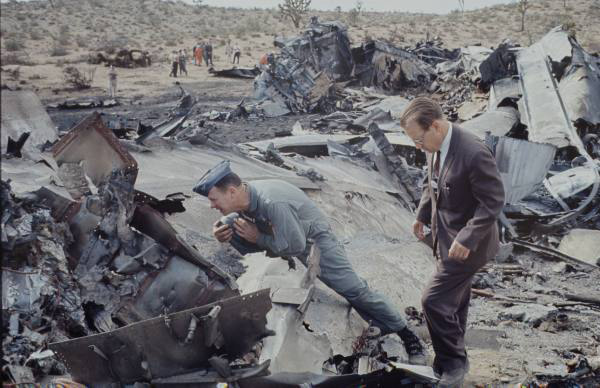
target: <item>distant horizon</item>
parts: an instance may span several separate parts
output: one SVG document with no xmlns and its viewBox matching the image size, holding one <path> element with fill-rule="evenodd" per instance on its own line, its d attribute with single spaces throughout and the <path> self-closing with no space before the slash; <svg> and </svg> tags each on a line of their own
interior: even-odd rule
<svg viewBox="0 0 600 388">
<path fill-rule="evenodd" d="M 446 14 L 460 9 L 458 0 L 449 1 L 429 0 L 398 0 L 394 1 L 386 0 L 362 0 L 363 10 L 367 12 L 400 12 L 421 13 Z M 202 4 L 207 5 L 212 7 L 254 9 L 254 8 L 267 9 L 277 8 L 277 4 L 282 4 L 283 0 L 203 0 Z M 319 11 L 333 11 L 338 5 L 346 12 L 355 7 L 358 2 L 351 0 L 312 0 L 310 8 Z M 515 3 L 516 0 L 465 0 L 465 11 L 473 10 L 501 4 Z M 180 0 L 186 3 L 192 4 L 193 0 Z M 0 0 L 0 3 L 7 3 L 11 0 Z M 29 0 L 16 0 L 19 2 L 31 1 Z"/>
<path fill-rule="evenodd" d="M 400 12 L 425 13 L 446 14 L 460 9 L 458 1 L 422 0 L 417 1 L 413 0 L 401 0 L 397 1 L 383 0 L 362 0 L 363 10 L 369 12 Z M 284 0 L 203 0 L 202 4 L 214 7 L 229 7 L 251 9 L 255 8 L 270 9 L 275 8 Z M 356 1 L 344 0 L 312 0 L 310 8 L 319 11 L 333 11 L 337 6 L 341 7 L 342 11 L 348 11 L 356 6 Z M 465 11 L 483 8 L 495 5 L 514 3 L 516 0 L 465 0 Z M 192 3 L 192 0 L 183 0 L 185 2 Z"/>
</svg>

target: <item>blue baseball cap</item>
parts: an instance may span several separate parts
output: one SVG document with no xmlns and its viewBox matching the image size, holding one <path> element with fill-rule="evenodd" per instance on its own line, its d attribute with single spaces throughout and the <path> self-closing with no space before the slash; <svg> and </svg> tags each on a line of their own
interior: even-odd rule
<svg viewBox="0 0 600 388">
<path fill-rule="evenodd" d="M 207 171 L 200 179 L 196 185 L 193 189 L 194 192 L 204 196 L 208 196 L 209 191 L 222 179 L 226 176 L 233 172 L 230 167 L 230 160 L 223 160 L 215 166 Z"/>
</svg>

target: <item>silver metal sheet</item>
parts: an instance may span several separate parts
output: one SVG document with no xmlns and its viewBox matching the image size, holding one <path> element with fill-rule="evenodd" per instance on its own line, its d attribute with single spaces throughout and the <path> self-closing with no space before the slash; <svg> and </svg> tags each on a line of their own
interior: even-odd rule
<svg viewBox="0 0 600 388">
<path fill-rule="evenodd" d="M 586 189 L 595 183 L 597 177 L 597 173 L 593 167 L 581 166 L 582 167 L 577 167 L 566 170 L 547 179 L 554 193 L 564 199 L 568 198 Z"/>
<path fill-rule="evenodd" d="M 96 112 L 86 118 L 79 123 L 53 147 L 53 155 L 59 167 L 65 163 L 81 164 L 85 173 L 97 187 L 108 178 L 113 170 L 136 171 L 138 167 L 136 161 L 120 142 L 110 129 L 104 124 L 100 115 Z M 136 173 L 132 173 L 133 178 L 135 182 Z"/>
<path fill-rule="evenodd" d="M 582 229 L 572 229 L 561 241 L 558 250 L 563 253 L 587 262 L 591 264 L 600 266 L 600 252 L 599 248 L 600 234 L 600 230 Z"/>
<path fill-rule="evenodd" d="M 188 146 L 179 144 L 174 148 L 167 151 L 159 149 L 151 152 L 137 152 L 133 153 L 140 167 L 136 184 L 136 188 L 159 198 L 174 192 L 180 192 L 191 195 L 202 201 L 206 200 L 193 194 L 192 189 L 203 174 L 225 158 L 231 160 L 231 167 L 243 180 L 270 179 L 281 179 L 289 182 L 303 189 L 318 189 L 319 187 L 305 177 L 300 177 L 291 171 L 283 169 L 267 163 L 226 150 L 222 150 L 205 147 Z"/>
<path fill-rule="evenodd" d="M 489 96 L 488 105 L 487 107 L 488 111 L 497 109 L 499 105 L 503 101 L 507 98 L 513 98 L 517 99 L 521 97 L 520 83 L 519 76 L 514 76 L 512 77 L 498 80 L 493 83 L 490 89 Z"/>
<path fill-rule="evenodd" d="M 24 157 L 30 157 L 39 153 L 41 146 L 48 142 L 52 143 L 58 139 L 58 133 L 56 128 L 36 94 L 31 91 L 15 91 L 3 90 L 1 94 L 1 129 L 0 133 L 2 152 L 6 151 L 7 142 L 9 137 L 16 141 L 24 133 L 29 132 L 30 134 L 22 149 Z"/>
<path fill-rule="evenodd" d="M 483 114 L 468 121 L 466 121 L 460 124 L 461 127 L 471 132 L 483 140 L 489 132 L 492 136 L 504 136 L 519 123 L 519 113 L 515 108 L 509 107 L 501 107 L 494 110 L 489 110 Z"/>
<path fill-rule="evenodd" d="M 592 125 L 600 125 L 600 58 L 591 55 L 587 53 L 580 47 L 576 46 L 573 50 L 572 64 L 566 71 L 559 83 L 559 89 L 568 113 L 572 120 L 576 120 L 581 119 Z"/>
<path fill-rule="evenodd" d="M 369 106 L 365 109 L 367 112 L 372 110 L 378 108 L 386 112 L 389 112 L 394 119 L 398 119 L 405 108 L 409 102 L 406 98 L 399 96 L 393 96 L 385 98 L 377 104 Z"/>
<path fill-rule="evenodd" d="M 397 369 L 407 372 L 411 375 L 425 379 L 427 381 L 434 383 L 440 381 L 435 375 L 432 368 L 428 366 L 418 365 L 413 365 L 404 363 L 394 362 L 390 362 L 390 365 Z"/>
<path fill-rule="evenodd" d="M 553 161 L 556 151 L 556 147 L 548 144 L 533 143 L 528 141 L 505 137 L 500 137 L 495 148 L 495 156 L 505 189 L 505 201 L 509 204 L 515 204 L 523 198 L 536 190 L 545 177 Z"/>
<path fill-rule="evenodd" d="M 347 135 L 332 135 L 312 134 L 308 135 L 290 136 L 261 141 L 246 143 L 246 145 L 250 146 L 262 151 L 266 151 L 269 144 L 273 143 L 276 149 L 282 152 L 296 152 L 301 154 L 306 153 L 314 153 L 315 149 L 321 148 L 325 150 L 327 149 L 327 141 L 330 140 L 340 143 L 348 142 L 362 138 L 365 136 Z"/>
<path fill-rule="evenodd" d="M 275 290 L 274 291 L 271 298 L 273 303 L 285 304 L 289 304 L 297 306 L 304 304 L 311 295 L 311 289 L 299 288 L 282 287 Z"/>
<path fill-rule="evenodd" d="M 548 32 L 538 43 L 542 46 L 544 51 L 550 58 L 553 62 L 562 62 L 566 58 L 571 57 L 572 53 L 572 46 L 570 41 L 568 32 L 563 30 L 562 26 L 557 26 Z"/>
<path fill-rule="evenodd" d="M 524 116 L 528 129 L 530 141 L 553 144 L 559 148 L 570 146 L 576 147 L 582 155 L 587 154 L 566 110 L 548 59 L 548 55 L 555 55 L 558 59 L 566 52 L 564 47 L 551 48 L 551 43 L 556 40 L 554 36 L 555 32 L 551 32 L 539 41 L 527 48 L 520 51 L 517 55 L 517 66 L 519 71 L 523 96 L 523 106 L 526 112 Z M 562 44 L 564 43 L 564 39 L 557 39 Z"/>
</svg>

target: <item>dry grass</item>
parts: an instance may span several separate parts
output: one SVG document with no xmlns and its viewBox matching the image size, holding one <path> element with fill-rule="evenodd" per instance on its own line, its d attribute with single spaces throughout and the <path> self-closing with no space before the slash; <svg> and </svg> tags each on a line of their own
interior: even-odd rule
<svg viewBox="0 0 600 388">
<path fill-rule="evenodd" d="M 144 49 L 150 52 L 154 64 L 151 68 L 120 70 L 120 92 L 127 95 L 158 93 L 174 81 L 169 77 L 168 56 L 173 49 L 187 48 L 188 52 L 199 41 L 211 39 L 213 44 L 215 67 L 223 68 L 231 65 L 224 51 L 228 40 L 242 48 L 241 66 L 253 66 L 264 52 L 273 51 L 273 38 L 278 35 L 290 37 L 298 33 L 291 22 L 283 19 L 276 9 L 242 9 L 196 6 L 177 0 L 122 0 L 109 2 L 104 0 L 53 0 L 54 9 L 47 0 L 0 3 L 0 33 L 1 65 L 21 66 L 22 79 L 41 74 L 31 87 L 41 96 L 54 95 L 64 86 L 62 66 L 84 63 L 90 51 L 101 50 L 112 51 L 121 47 Z M 538 39 L 557 24 L 569 23 L 584 47 L 593 52 L 600 50 L 600 0 L 568 0 L 566 9 L 561 0 L 533 0 L 533 5 L 527 14 L 526 31 L 520 31 L 520 18 L 514 3 L 496 6 L 463 13 L 457 11 L 444 15 L 364 12 L 357 16 L 346 12 L 309 12 L 305 19 L 315 15 L 322 20 L 340 20 L 348 25 L 351 42 L 357 44 L 368 38 L 387 40 L 399 46 L 411 46 L 428 36 L 440 36 L 448 49 L 478 43 L 487 46 L 497 46 L 505 37 L 525 46 Z M 190 78 L 180 78 L 179 82 L 196 82 L 208 80 L 209 75 L 205 67 L 190 67 Z M 89 93 L 103 93 L 107 79 L 106 69 L 100 66 Z"/>
<path fill-rule="evenodd" d="M 46 1 L 12 2 L 1 4 L 0 23 L 2 27 L 1 42 L 3 50 L 50 54 L 48 47 L 61 47 L 75 56 L 93 49 L 122 45 L 147 49 L 156 56 L 164 49 L 191 47 L 196 41 L 211 38 L 217 47 L 222 46 L 229 39 L 251 49 L 244 53 L 258 57 L 270 46 L 274 35 L 292 35 L 297 33 L 290 22 L 282 19 L 276 10 L 220 8 L 192 5 L 178 1 L 140 0 L 103 1 L 55 0 L 55 9 Z M 566 9 L 559 0 L 539 0 L 534 2 L 526 17 L 527 22 L 526 31 L 521 32 L 519 15 L 514 4 L 501 5 L 463 13 L 456 11 L 446 15 L 411 14 L 407 13 L 361 13 L 358 17 L 347 12 L 311 12 L 308 16 L 316 15 L 323 19 L 341 19 L 348 24 L 351 20 L 350 34 L 353 42 L 359 42 L 366 37 L 389 40 L 397 44 L 411 45 L 429 35 L 442 37 L 449 48 L 476 43 L 495 47 L 504 37 L 525 45 L 538 39 L 550 28 L 558 24 L 567 23 L 573 26 L 580 42 L 592 52 L 600 49 L 600 2 L 596 0 L 568 1 Z M 36 55 L 40 63 L 48 61 Z"/>
</svg>

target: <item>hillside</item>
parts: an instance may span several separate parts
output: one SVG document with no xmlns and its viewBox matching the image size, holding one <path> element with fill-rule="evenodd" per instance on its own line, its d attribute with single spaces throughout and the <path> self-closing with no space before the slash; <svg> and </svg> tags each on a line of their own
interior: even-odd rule
<svg viewBox="0 0 600 388">
<path fill-rule="evenodd" d="M 10 2 L 1 4 L 1 32 L 2 64 L 36 64 L 84 61 L 90 50 L 112 46 L 124 46 L 149 50 L 156 59 L 163 58 L 171 49 L 191 48 L 197 40 L 211 38 L 217 48 L 225 46 L 227 38 L 238 43 L 249 63 L 253 63 L 259 55 L 272 47 L 272 37 L 279 35 L 290 35 L 296 32 L 291 21 L 282 20 L 277 10 L 248 10 L 199 6 L 181 2 L 152 0 L 124 0 L 111 2 L 99 0 L 55 0 L 47 1 Z M 362 13 L 355 20 L 348 12 L 310 12 L 307 16 L 317 15 L 322 19 L 339 19 L 349 24 L 351 38 L 356 44 L 368 37 L 388 40 L 398 45 L 411 45 L 428 35 L 438 36 L 451 48 L 476 43 L 494 47 L 505 38 L 527 45 L 539 38 L 553 26 L 563 23 L 572 25 L 579 41 L 591 52 L 600 50 L 600 0 L 541 0 L 533 2 L 525 17 L 525 31 L 519 32 L 521 19 L 514 3 L 461 13 L 457 11 L 447 15 L 410 14 L 406 13 Z"/>
</svg>

